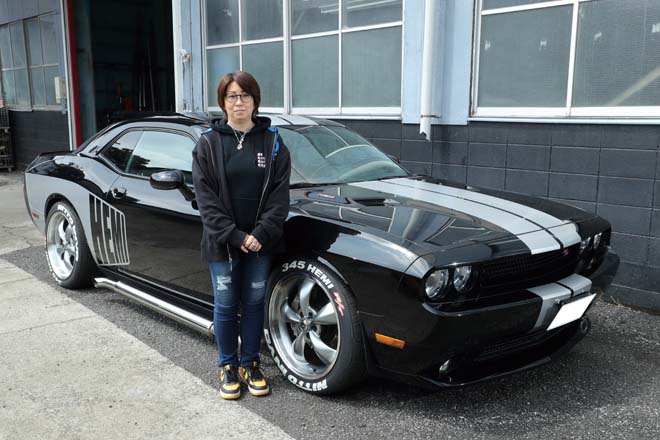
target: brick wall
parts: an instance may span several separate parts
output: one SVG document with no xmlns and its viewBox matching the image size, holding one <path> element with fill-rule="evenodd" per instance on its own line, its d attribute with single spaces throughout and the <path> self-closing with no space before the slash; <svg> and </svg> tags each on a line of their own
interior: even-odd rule
<svg viewBox="0 0 660 440">
<path fill-rule="evenodd" d="M 555 199 L 599 214 L 612 223 L 613 231 L 612 245 L 623 261 L 614 284 L 608 293 L 612 299 L 625 304 L 660 311 L 660 162 L 658 158 L 660 126 L 503 123 L 473 122 L 466 126 L 433 126 L 433 143 L 418 135 L 418 125 L 404 125 L 396 121 L 343 121 L 344 124 L 353 128 L 389 154 L 395 155 L 409 171 L 450 179 L 475 186 L 501 189 Z"/>
</svg>

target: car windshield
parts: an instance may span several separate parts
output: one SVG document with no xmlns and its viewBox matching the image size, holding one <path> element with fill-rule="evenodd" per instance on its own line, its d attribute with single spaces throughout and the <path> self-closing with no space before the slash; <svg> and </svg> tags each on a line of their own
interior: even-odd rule
<svg viewBox="0 0 660 440">
<path fill-rule="evenodd" d="M 306 126 L 304 127 L 279 127 L 279 133 L 291 153 L 292 167 L 290 183 L 297 186 L 316 184 L 341 183 L 381 179 L 389 177 L 401 177 L 410 174 L 395 162 L 373 145 L 353 131 L 341 126 Z"/>
</svg>

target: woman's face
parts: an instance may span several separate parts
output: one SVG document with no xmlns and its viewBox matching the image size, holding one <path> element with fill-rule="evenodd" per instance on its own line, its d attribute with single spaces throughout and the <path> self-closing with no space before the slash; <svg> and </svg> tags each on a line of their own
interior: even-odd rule
<svg viewBox="0 0 660 440">
<path fill-rule="evenodd" d="M 232 81 L 226 89 L 224 99 L 225 110 L 227 117 L 229 123 L 244 123 L 251 120 L 254 109 L 254 103 L 252 96 L 243 91 L 236 81 Z"/>
</svg>

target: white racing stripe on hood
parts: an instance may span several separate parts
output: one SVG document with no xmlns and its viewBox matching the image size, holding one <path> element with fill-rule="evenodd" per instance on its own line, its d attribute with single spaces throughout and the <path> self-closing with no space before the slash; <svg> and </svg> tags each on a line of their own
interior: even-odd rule
<svg viewBox="0 0 660 440">
<path fill-rule="evenodd" d="M 513 234 L 529 248 L 532 254 L 547 252 L 561 248 L 560 244 L 551 234 L 525 219 L 500 209 L 458 197 L 442 194 L 422 188 L 409 187 L 387 181 L 352 182 L 351 186 L 382 192 L 425 202 L 466 214 L 493 224 Z"/>
<path fill-rule="evenodd" d="M 483 204 L 501 210 L 506 211 L 517 216 L 522 217 L 544 228 L 551 229 L 549 232 L 562 242 L 564 248 L 580 242 L 581 239 L 575 228 L 574 224 L 555 217 L 542 211 L 511 201 L 477 192 L 405 178 L 397 178 L 384 181 L 384 182 L 397 184 L 412 188 L 418 188 Z"/>
</svg>

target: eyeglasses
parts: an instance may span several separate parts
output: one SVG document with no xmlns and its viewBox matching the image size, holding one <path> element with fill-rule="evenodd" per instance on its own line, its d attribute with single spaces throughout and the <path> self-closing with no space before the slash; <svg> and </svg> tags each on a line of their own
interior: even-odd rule
<svg viewBox="0 0 660 440">
<path fill-rule="evenodd" d="M 225 95 L 225 100 L 230 103 L 234 103 L 240 98 L 243 103 L 251 102 L 252 100 L 252 95 L 251 95 L 247 93 L 242 93 L 244 94 L 229 94 Z"/>
</svg>

